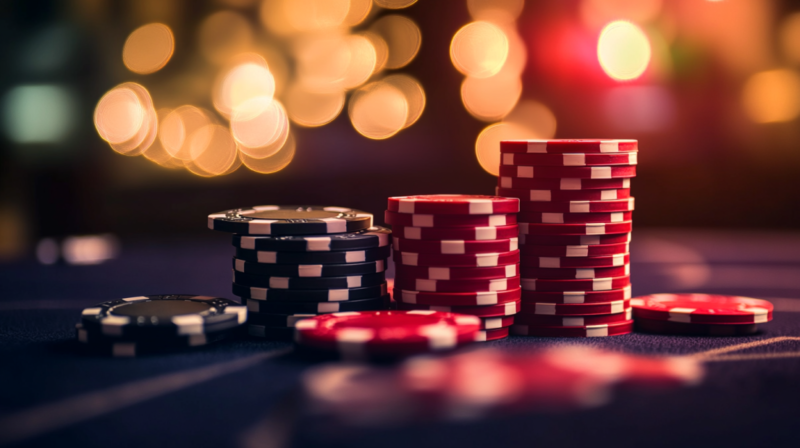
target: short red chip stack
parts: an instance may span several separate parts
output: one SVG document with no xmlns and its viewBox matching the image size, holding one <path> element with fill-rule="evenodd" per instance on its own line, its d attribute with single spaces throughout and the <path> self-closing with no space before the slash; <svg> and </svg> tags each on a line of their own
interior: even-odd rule
<svg viewBox="0 0 800 448">
<path fill-rule="evenodd" d="M 396 270 L 393 297 L 399 310 L 433 310 L 473 315 L 481 319 L 480 340 L 494 340 L 506 337 L 519 309 L 521 293 L 519 262 L 517 214 L 520 200 L 490 196 L 453 195 L 421 195 L 389 198 L 384 220 L 393 227 L 393 245 Z"/>
<path fill-rule="evenodd" d="M 630 179 L 635 176 L 639 144 L 634 140 L 529 140 L 501 142 L 501 164 L 497 192 L 499 196 L 520 198 L 520 211 L 518 216 L 520 231 L 520 268 L 522 292 L 520 313 L 510 331 L 518 335 L 564 337 L 590 337 L 626 334 L 632 332 L 629 246 L 634 200 L 630 193 Z"/>
</svg>

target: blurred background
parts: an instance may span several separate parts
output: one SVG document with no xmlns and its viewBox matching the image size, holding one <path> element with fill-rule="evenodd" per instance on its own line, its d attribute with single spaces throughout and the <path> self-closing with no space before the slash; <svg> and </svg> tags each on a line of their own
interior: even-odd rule
<svg viewBox="0 0 800 448">
<path fill-rule="evenodd" d="M 639 172 L 632 185 L 637 199 L 636 228 L 798 229 L 800 220 L 800 5 L 784 0 L 418 0 L 87 0 L 53 1 L 9 0 L 0 3 L 0 59 L 0 259 L 94 263 L 114 256 L 121 243 L 168 238 L 207 238 L 206 214 L 259 204 L 308 204 L 353 207 L 374 213 L 381 224 L 387 196 L 438 193 L 493 194 L 501 138 L 631 138 L 640 140 Z"/>
</svg>

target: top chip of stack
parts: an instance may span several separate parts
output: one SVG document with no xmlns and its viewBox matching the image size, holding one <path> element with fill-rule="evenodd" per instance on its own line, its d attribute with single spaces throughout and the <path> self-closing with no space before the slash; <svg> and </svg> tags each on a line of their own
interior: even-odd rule
<svg viewBox="0 0 800 448">
<path fill-rule="evenodd" d="M 261 205 L 248 208 L 234 209 L 208 215 L 208 225 L 209 229 L 246 235 L 295 235 L 336 234 L 363 230 L 372 226 L 372 214 L 354 209 L 339 207 L 300 206 Z"/>
</svg>

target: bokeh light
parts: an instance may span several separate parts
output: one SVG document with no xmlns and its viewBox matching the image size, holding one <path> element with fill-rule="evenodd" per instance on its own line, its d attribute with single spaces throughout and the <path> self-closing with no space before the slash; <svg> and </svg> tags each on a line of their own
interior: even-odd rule
<svg viewBox="0 0 800 448">
<path fill-rule="evenodd" d="M 343 24 L 348 15 L 350 7 L 350 0 L 291 0 L 283 2 L 283 11 L 291 27 L 295 30 L 301 32 L 305 32 L 337 27 Z"/>
<path fill-rule="evenodd" d="M 309 127 L 318 127 L 333 121 L 343 109 L 345 102 L 345 96 L 344 92 L 327 93 L 319 93 L 308 91 L 301 83 L 293 83 L 286 91 L 283 97 L 288 116 L 294 122 L 302 126 Z"/>
<path fill-rule="evenodd" d="M 374 69 L 374 73 L 377 73 L 383 70 L 387 66 L 389 55 L 389 46 L 382 36 L 372 31 L 366 31 L 360 34 L 362 36 L 369 40 L 373 47 L 376 56 L 376 60 Z"/>
<path fill-rule="evenodd" d="M 213 92 L 213 102 L 216 109 L 225 117 L 230 117 L 234 109 L 238 107 L 247 100 L 257 97 L 261 97 L 271 100 L 275 92 L 275 79 L 263 59 L 256 55 L 251 55 L 251 61 L 235 66 L 220 76 L 215 84 Z"/>
<path fill-rule="evenodd" d="M 184 161 L 188 161 L 192 160 L 190 142 L 190 137 L 198 130 L 212 123 L 211 115 L 206 111 L 195 106 L 189 105 L 185 105 L 177 108 L 168 114 L 161 122 L 158 137 L 165 150 L 174 158 Z"/>
<path fill-rule="evenodd" d="M 174 39 L 171 29 L 166 25 L 159 23 L 151 23 L 138 28 L 129 35 L 124 45 L 122 56 L 125 66 L 133 72 L 140 74 L 149 74 L 158 71 L 168 63 L 174 51 Z"/>
<path fill-rule="evenodd" d="M 229 11 L 223 11 L 213 14 L 204 20 L 199 29 L 199 45 L 202 53 L 211 63 L 222 64 L 226 62 L 230 56 L 248 51 L 253 44 L 254 34 L 250 23 L 240 14 Z"/>
<path fill-rule="evenodd" d="M 461 98 L 466 109 L 473 117 L 486 121 L 497 121 L 507 115 L 516 105 L 522 93 L 522 81 L 518 75 L 503 70 L 494 76 L 487 78 L 466 77 L 461 86 Z"/>
<path fill-rule="evenodd" d="M 452 40 L 450 48 L 450 55 L 453 65 L 463 74 L 478 78 L 486 78 L 498 73 L 506 61 L 509 50 L 508 38 L 501 28 L 491 23 L 483 21 L 478 21 L 467 24 L 457 31 Z"/>
<path fill-rule="evenodd" d="M 354 92 L 350 100 L 348 111 L 352 126 L 362 135 L 371 139 L 385 139 L 391 137 L 404 128 L 408 115 L 408 104 L 404 94 L 401 90 L 388 83 L 379 81 L 368 84 Z"/>
<path fill-rule="evenodd" d="M 153 143 L 142 155 L 147 159 L 163 167 L 172 169 L 175 168 L 182 168 L 185 164 L 178 159 L 174 158 L 170 153 L 165 150 L 160 138 L 156 138 Z M 157 114 L 159 126 L 159 134 L 163 133 L 163 127 L 160 123 L 173 111 L 168 108 L 162 108 L 157 110 Z"/>
<path fill-rule="evenodd" d="M 141 85 L 134 83 L 124 83 L 108 91 L 98 102 L 94 114 L 94 124 L 99 135 L 118 153 L 130 156 L 140 155 L 149 148 L 156 136 L 158 126 L 156 113 L 149 92 Z"/>
<path fill-rule="evenodd" d="M 641 76 L 647 68 L 651 57 L 651 49 L 649 40 L 641 28 L 627 21 L 616 21 L 607 25 L 602 31 L 598 40 L 597 49 L 598 60 L 605 73 L 613 79 L 621 81 L 633 80 Z"/>
<path fill-rule="evenodd" d="M 387 15 L 374 22 L 369 30 L 381 36 L 388 45 L 388 57 L 385 66 L 390 69 L 397 69 L 403 67 L 411 62 L 417 54 L 421 45 L 421 32 L 417 24 L 412 20 L 404 16 L 396 15 Z"/>
<path fill-rule="evenodd" d="M 351 27 L 361 24 L 365 20 L 372 10 L 373 5 L 372 0 L 350 0 L 348 13 L 343 22 L 343 25 Z"/>
<path fill-rule="evenodd" d="M 294 157 L 296 149 L 296 140 L 291 132 L 283 145 L 279 150 L 269 157 L 261 158 L 254 158 L 249 156 L 244 153 L 240 152 L 239 157 L 242 164 L 252 171 L 262 174 L 269 174 L 277 172 L 283 169 L 290 164 Z"/>
<path fill-rule="evenodd" d="M 261 158 L 267 157 L 273 154 L 282 147 L 288 135 L 289 129 L 288 117 L 283 106 L 279 101 L 261 97 L 257 97 L 246 101 L 234 111 L 230 124 L 232 136 L 240 145 L 239 150 L 250 157 Z"/>
<path fill-rule="evenodd" d="M 395 87 L 402 92 L 405 97 L 408 109 L 406 121 L 403 127 L 406 128 L 412 125 L 419 119 L 423 112 L 426 104 L 426 98 L 424 90 L 421 84 L 411 76 L 403 74 L 397 74 L 386 77 L 382 81 Z"/>
<path fill-rule="evenodd" d="M 617 129 L 629 132 L 652 132 L 663 131 L 673 122 L 677 107 L 670 91 L 662 86 L 647 86 L 625 85 L 616 87 L 607 92 L 604 99 L 604 117 Z"/>
<path fill-rule="evenodd" d="M 617 20 L 625 20 L 637 23 L 647 23 L 656 19 L 659 15 L 663 7 L 663 0 L 582 0 L 580 4 L 580 13 L 582 21 L 591 28 L 598 28 L 609 22 Z"/>
<path fill-rule="evenodd" d="M 515 21 L 521 13 L 525 4 L 524 0 L 467 0 L 467 4 L 469 12 L 472 18 L 477 21 L 488 21 L 497 24 L 509 24 Z"/>
<path fill-rule="evenodd" d="M 417 0 L 374 0 L 375 4 L 380 7 L 388 9 L 402 9 L 410 6 L 417 2 Z"/>
<path fill-rule="evenodd" d="M 190 146 L 191 162 L 191 171 L 197 174 L 208 176 L 220 175 L 228 171 L 238 157 L 236 144 L 227 128 L 217 124 L 210 124 L 199 129 L 192 134 L 189 145 Z"/>
<path fill-rule="evenodd" d="M 12 141 L 22 144 L 57 143 L 66 139 L 75 127 L 78 107 L 78 102 L 73 93 L 65 87 L 54 85 L 23 85 L 12 88 L 5 96 L 3 102 L 3 123 L 5 132 Z"/>
<path fill-rule="evenodd" d="M 349 61 L 344 78 L 341 83 L 344 88 L 351 89 L 359 86 L 368 80 L 375 70 L 377 62 L 377 54 L 371 40 L 364 36 L 359 35 L 345 36 L 345 43 L 347 47 L 349 55 Z"/>
<path fill-rule="evenodd" d="M 757 73 L 748 79 L 743 89 L 742 100 L 745 111 L 752 120 L 758 123 L 784 122 L 793 120 L 800 115 L 800 76 L 797 72 L 787 69 L 779 69 Z"/>
<path fill-rule="evenodd" d="M 780 41 L 783 54 L 788 61 L 796 64 L 800 63 L 800 12 L 797 12 L 786 17 L 783 21 L 780 28 Z"/>
<path fill-rule="evenodd" d="M 346 36 L 323 34 L 303 39 L 296 44 L 297 66 L 297 74 L 300 81 L 311 91 L 323 93 L 335 93 L 363 83 L 371 74 L 374 69 L 376 61 L 376 53 L 368 38 L 361 36 Z"/>
</svg>

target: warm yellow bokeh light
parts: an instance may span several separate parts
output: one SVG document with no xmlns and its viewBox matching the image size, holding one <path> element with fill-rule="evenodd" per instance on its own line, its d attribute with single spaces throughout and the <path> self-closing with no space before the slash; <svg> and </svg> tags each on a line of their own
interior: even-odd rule
<svg viewBox="0 0 800 448">
<path fill-rule="evenodd" d="M 162 119 L 158 137 L 165 150 L 174 158 L 184 161 L 191 161 L 190 137 L 198 130 L 212 123 L 211 115 L 202 109 L 191 105 L 185 105 L 177 108 L 168 114 Z"/>
<path fill-rule="evenodd" d="M 134 83 L 124 83 L 108 91 L 98 102 L 94 114 L 94 124 L 99 135 L 108 142 L 112 149 L 121 154 L 131 156 L 140 155 L 149 148 L 155 138 L 158 127 L 156 113 L 149 92 L 141 85 Z"/>
<path fill-rule="evenodd" d="M 199 44 L 202 54 L 211 62 L 218 64 L 226 63 L 231 56 L 237 54 L 248 51 L 253 43 L 253 31 L 249 22 L 240 14 L 229 11 L 223 11 L 213 14 L 204 20 L 199 29 Z"/>
<path fill-rule="evenodd" d="M 178 159 L 176 159 L 167 152 L 161 143 L 160 138 L 156 138 L 153 143 L 142 155 L 147 159 L 163 167 L 172 169 L 177 168 L 182 168 L 185 164 Z M 161 123 L 165 117 L 169 115 L 172 111 L 171 109 L 163 108 L 157 111 L 158 122 Z M 161 132 L 161 129 L 159 129 L 159 136 Z"/>
<path fill-rule="evenodd" d="M 334 35 L 321 35 L 299 40 L 295 47 L 296 52 L 297 74 L 299 79 L 309 90 L 322 93 L 331 93 L 340 91 L 344 89 L 343 83 L 351 63 L 351 50 L 344 36 Z"/>
<path fill-rule="evenodd" d="M 760 123 L 785 122 L 793 120 L 800 115 L 800 76 L 797 72 L 786 69 L 780 69 L 758 73 L 752 76 L 745 84 L 742 97 L 742 101 L 746 112 L 753 121 Z"/>
<path fill-rule="evenodd" d="M 411 62 L 417 54 L 421 45 L 421 32 L 417 24 L 412 20 L 404 16 L 396 15 L 387 15 L 374 22 L 369 30 L 381 36 L 388 45 L 388 58 L 386 62 L 386 68 L 393 69 L 397 69 L 403 67 Z"/>
<path fill-rule="evenodd" d="M 266 174 L 277 172 L 285 168 L 292 161 L 295 154 L 296 146 L 296 140 L 291 132 L 283 145 L 279 150 L 269 157 L 257 159 L 240 152 L 239 157 L 242 163 L 249 169 L 257 173 Z"/>
<path fill-rule="evenodd" d="M 474 117 L 484 121 L 496 121 L 506 116 L 516 105 L 522 93 L 522 81 L 518 75 L 503 70 L 495 76 L 488 78 L 482 78 L 466 77 L 461 86 L 461 98 L 466 109 Z"/>
<path fill-rule="evenodd" d="M 616 21 L 607 25 L 602 31 L 598 40 L 597 53 L 600 64 L 607 75 L 613 79 L 623 81 L 632 80 L 641 76 L 648 67 L 651 57 L 651 48 L 649 40 L 641 28 L 627 21 Z"/>
<path fill-rule="evenodd" d="M 342 24 L 345 26 L 352 27 L 358 25 L 366 19 L 372 9 L 372 0 L 350 0 L 348 13 Z"/>
<path fill-rule="evenodd" d="M 507 59 L 509 50 L 509 44 L 507 36 L 501 28 L 491 23 L 483 21 L 469 23 L 457 31 L 452 40 L 450 48 L 450 56 L 453 64 L 461 73 L 478 78 L 484 78 L 492 76 L 500 71 Z"/>
<path fill-rule="evenodd" d="M 297 31 L 304 32 L 336 27 L 342 25 L 348 15 L 350 7 L 350 0 L 292 0 L 283 2 L 283 11 L 287 20 L 292 28 Z"/>
<path fill-rule="evenodd" d="M 656 19 L 659 15 L 662 9 L 663 0 L 582 0 L 580 6 L 580 13 L 582 21 L 588 26 L 595 29 L 611 21 L 618 20 L 625 20 L 637 23 L 647 23 Z"/>
<path fill-rule="evenodd" d="M 128 69 L 136 73 L 145 74 L 156 72 L 165 66 L 170 59 L 174 51 L 174 37 L 169 27 L 160 23 L 151 23 L 136 29 L 128 36 L 123 48 L 123 62 Z"/>
<path fill-rule="evenodd" d="M 373 82 L 355 91 L 351 97 L 348 109 L 349 117 L 354 128 L 362 135 L 371 139 L 385 139 L 391 137 L 404 128 L 408 115 L 408 104 L 403 92 L 389 83 L 381 82 Z"/>
<path fill-rule="evenodd" d="M 553 112 L 545 105 L 539 102 L 531 100 L 524 100 L 519 102 L 515 108 L 505 117 L 504 122 L 521 126 L 526 128 L 540 139 L 549 139 L 555 136 L 557 125 L 557 121 Z"/>
<path fill-rule="evenodd" d="M 383 38 L 383 37 L 376 33 L 371 31 L 367 31 L 360 34 L 362 36 L 369 40 L 372 45 L 376 55 L 376 60 L 374 69 L 374 73 L 377 73 L 383 70 L 388 62 L 389 52 L 389 48 L 387 43 Z"/>
<path fill-rule="evenodd" d="M 346 89 L 351 89 L 359 86 L 368 80 L 375 70 L 377 62 L 377 52 L 370 39 L 364 36 L 359 35 L 345 36 L 345 44 L 347 45 L 349 56 L 349 61 L 344 77 L 341 82 L 342 86 Z"/>
<path fill-rule="evenodd" d="M 780 29 L 780 42 L 783 53 L 788 61 L 796 64 L 800 63 L 800 12 L 789 15 L 786 19 L 784 19 Z"/>
<path fill-rule="evenodd" d="M 238 156 L 236 144 L 227 128 L 223 126 L 215 124 L 211 124 L 203 127 L 196 131 L 191 135 L 189 144 L 191 157 L 191 164 L 197 170 L 191 170 L 194 172 L 199 171 L 207 175 L 212 176 L 220 175 L 226 172 L 234 163 Z"/>
<path fill-rule="evenodd" d="M 417 121 L 423 113 L 426 103 L 426 98 L 424 90 L 421 84 L 414 78 L 408 75 L 402 74 L 397 74 L 386 77 L 382 81 L 395 87 L 402 92 L 406 100 L 408 111 L 404 128 L 409 127 Z"/>
<path fill-rule="evenodd" d="M 472 18 L 479 21 L 486 21 L 498 24 L 509 24 L 515 21 L 522 11 L 524 7 L 524 0 L 467 0 L 468 9 Z"/>
<path fill-rule="evenodd" d="M 261 97 L 271 100 L 275 92 L 275 79 L 263 60 L 259 61 L 248 62 L 235 66 L 220 77 L 215 84 L 213 92 L 213 102 L 215 107 L 223 116 L 230 117 L 234 109 L 246 101 L 256 97 Z"/>
<path fill-rule="evenodd" d="M 332 93 L 317 93 L 308 91 L 301 83 L 294 83 L 287 90 L 283 97 L 288 116 L 294 122 L 302 126 L 309 127 L 316 127 L 324 125 L 334 120 L 343 109 L 345 102 L 345 96 L 344 92 Z"/>
<path fill-rule="evenodd" d="M 416 0 L 374 0 L 375 4 L 380 7 L 388 9 L 400 9 L 408 7 L 412 5 L 418 1 Z"/>
<path fill-rule="evenodd" d="M 260 158 L 267 157 L 276 151 L 275 143 L 278 143 L 277 149 L 281 147 L 288 135 L 289 129 L 288 117 L 283 106 L 279 101 L 256 97 L 245 102 L 235 110 L 231 118 L 230 128 L 234 138 L 240 145 L 240 151 L 251 157 Z"/>
</svg>

